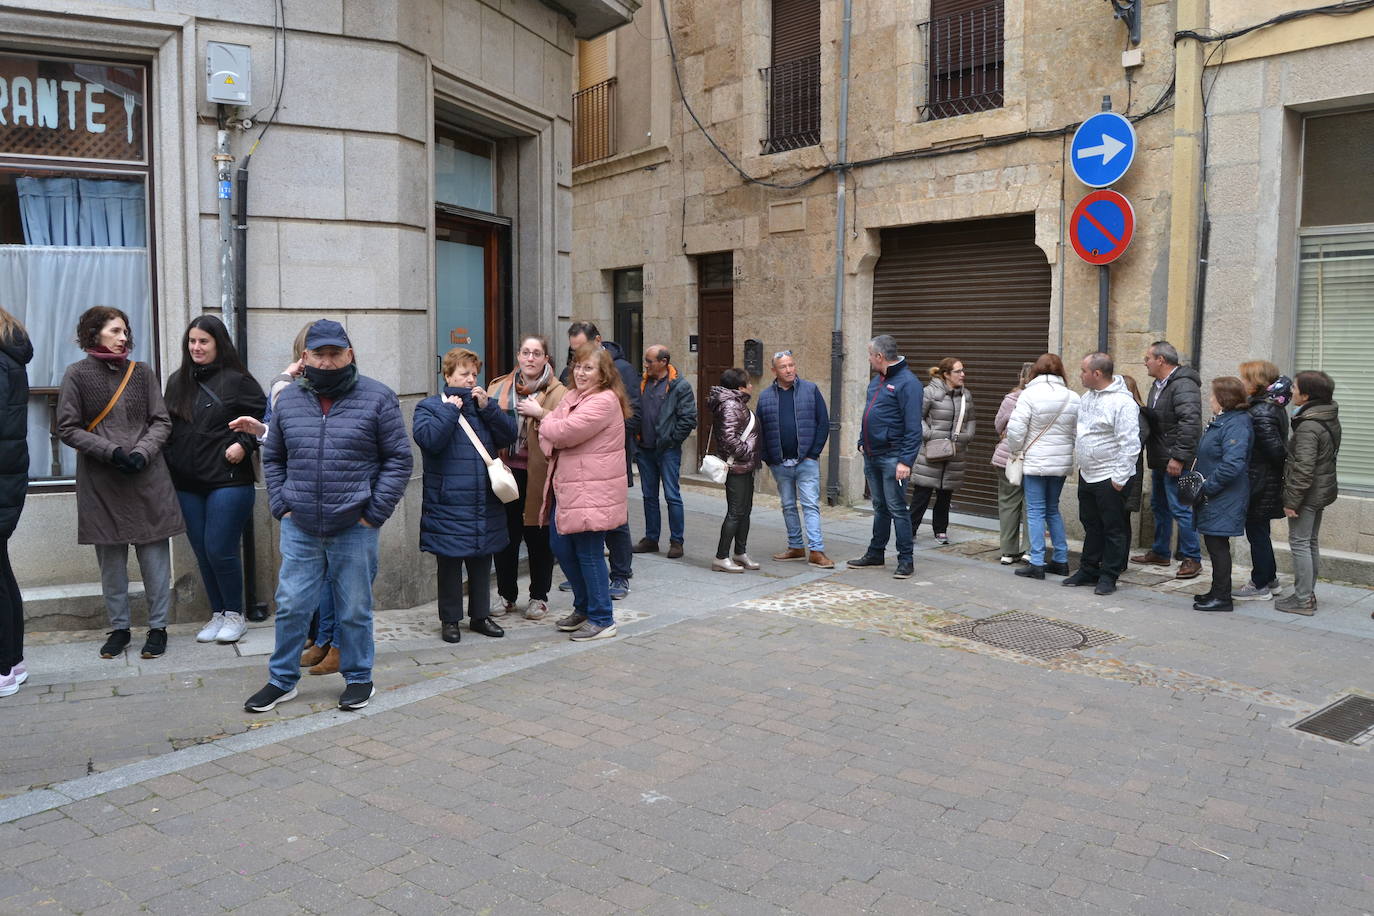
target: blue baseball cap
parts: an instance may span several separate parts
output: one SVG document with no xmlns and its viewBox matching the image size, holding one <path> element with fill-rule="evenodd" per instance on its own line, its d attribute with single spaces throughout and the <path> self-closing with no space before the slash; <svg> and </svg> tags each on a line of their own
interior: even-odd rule
<svg viewBox="0 0 1374 916">
<path fill-rule="evenodd" d="M 320 319 L 312 324 L 305 338 L 305 347 L 309 350 L 317 350 L 321 348 L 331 346 L 343 348 L 351 348 L 351 343 L 343 326 L 338 322 L 327 319 Z"/>
</svg>

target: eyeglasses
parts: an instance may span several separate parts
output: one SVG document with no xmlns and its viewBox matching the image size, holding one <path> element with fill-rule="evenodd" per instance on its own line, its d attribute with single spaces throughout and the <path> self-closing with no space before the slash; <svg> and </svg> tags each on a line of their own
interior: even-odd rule
<svg viewBox="0 0 1374 916">
<path fill-rule="evenodd" d="M 518 355 L 521 357 L 537 358 L 542 357 L 545 355 L 542 350 L 540 351 L 526 349 L 519 351 Z"/>
<path fill-rule="evenodd" d="M 781 350 L 774 353 L 772 359 L 775 361 L 784 357 L 789 357 L 793 355 L 793 351 L 788 349 L 786 350 Z"/>
</svg>

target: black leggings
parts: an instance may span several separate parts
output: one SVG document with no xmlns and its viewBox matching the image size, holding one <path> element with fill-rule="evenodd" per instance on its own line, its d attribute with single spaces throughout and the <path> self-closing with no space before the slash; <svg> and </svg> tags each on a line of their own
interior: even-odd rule
<svg viewBox="0 0 1374 916">
<path fill-rule="evenodd" d="M 13 666 L 23 660 L 24 617 L 21 593 L 8 556 L 8 537 L 0 540 L 0 675 L 8 674 Z"/>
<path fill-rule="evenodd" d="M 746 553 L 750 524 L 754 486 L 754 473 L 735 474 L 729 472 L 725 484 L 727 510 L 722 526 L 716 555 L 717 559 L 724 559 L 730 556 L 730 548 L 733 541 L 735 555 Z"/>
<path fill-rule="evenodd" d="M 932 527 L 935 534 L 947 533 L 949 525 L 949 512 L 954 491 L 917 485 L 913 485 L 910 511 L 912 532 L 914 536 L 923 519 L 933 492 L 935 496 L 935 503 L 932 515 Z"/>
<path fill-rule="evenodd" d="M 471 622 L 490 617 L 490 573 L 492 566 L 492 555 L 461 558 L 455 558 L 435 555 L 437 568 L 438 608 L 440 621 L 444 623 L 459 623 L 464 617 L 463 596 L 463 573 L 466 566 L 468 578 L 468 616 Z"/>
<path fill-rule="evenodd" d="M 548 526 L 525 526 L 524 517 L 528 487 L 528 470 L 524 468 L 510 468 L 518 484 L 520 498 L 505 504 L 506 519 L 509 541 L 507 548 L 495 554 L 495 565 L 498 593 L 504 600 L 514 603 L 519 597 L 517 577 L 520 545 L 523 540 L 527 548 L 530 580 L 529 598 L 547 601 L 552 581 L 554 558 L 550 545 Z"/>
<path fill-rule="evenodd" d="M 1214 598 L 1230 601 L 1232 597 L 1232 584 L 1231 579 L 1232 571 L 1231 540 L 1228 536 L 1204 535 L 1203 537 L 1212 567 L 1212 582 L 1209 594 Z"/>
</svg>

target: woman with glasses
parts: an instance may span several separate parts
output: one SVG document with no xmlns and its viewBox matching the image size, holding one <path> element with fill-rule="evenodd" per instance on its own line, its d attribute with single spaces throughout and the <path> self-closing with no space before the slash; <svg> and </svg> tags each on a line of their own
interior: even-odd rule
<svg viewBox="0 0 1374 916">
<path fill-rule="evenodd" d="M 947 358 L 929 369 L 930 381 L 925 387 L 922 408 L 922 446 L 911 472 L 912 488 L 911 523 L 914 537 L 933 496 L 935 500 L 932 523 L 937 544 L 947 544 L 949 512 L 953 494 L 962 483 L 965 470 L 967 444 L 976 432 L 976 422 L 972 396 L 964 385 L 966 375 L 964 363 L 952 358 Z M 945 440 L 936 446 L 936 440 Z"/>
</svg>

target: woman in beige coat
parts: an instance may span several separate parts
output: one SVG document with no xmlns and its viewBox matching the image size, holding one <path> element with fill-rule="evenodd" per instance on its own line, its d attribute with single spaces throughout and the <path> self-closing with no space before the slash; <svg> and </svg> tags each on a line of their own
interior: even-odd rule
<svg viewBox="0 0 1374 916">
<path fill-rule="evenodd" d="M 77 451 L 76 487 L 79 543 L 95 545 L 111 630 L 100 654 L 103 659 L 122 655 L 130 640 L 131 617 L 128 596 L 127 556 L 130 543 L 135 549 L 149 606 L 149 630 L 141 654 L 144 659 L 160 657 L 166 651 L 171 582 L 169 537 L 185 532 L 184 522 L 162 451 L 172 429 L 157 377 L 150 364 L 130 360 L 134 342 L 126 313 L 114 308 L 99 306 L 87 310 L 79 320 L 75 339 L 87 357 L 67 367 L 60 389 L 56 425 L 62 441 Z"/>
</svg>

